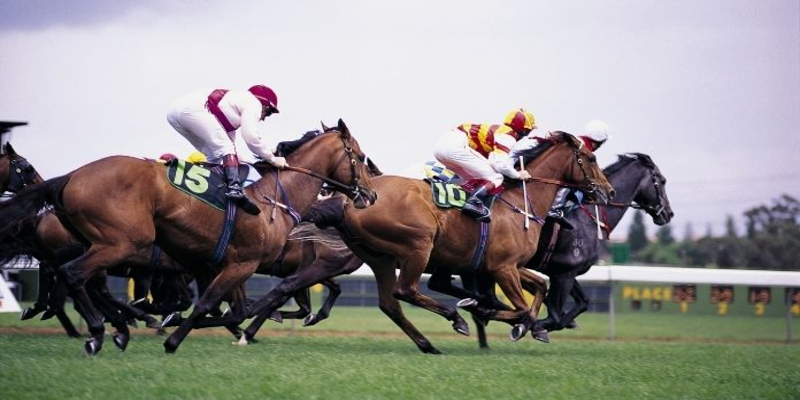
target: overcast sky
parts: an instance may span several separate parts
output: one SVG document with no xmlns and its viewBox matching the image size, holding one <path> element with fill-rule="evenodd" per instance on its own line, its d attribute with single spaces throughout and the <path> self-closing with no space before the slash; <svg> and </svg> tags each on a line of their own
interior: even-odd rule
<svg viewBox="0 0 800 400">
<path fill-rule="evenodd" d="M 614 161 L 617 154 L 635 151 L 650 154 L 669 181 L 666 187 L 676 215 L 671 228 L 680 240 L 691 222 L 694 234 L 722 234 L 728 214 L 741 223 L 743 210 L 770 202 L 784 192 L 800 199 L 800 2 L 791 0 L 745 0 L 463 1 L 186 1 L 152 0 L 94 1 L 2 0 L 0 12 L 0 119 L 30 123 L 14 130 L 10 140 L 48 179 L 112 154 L 155 157 L 165 152 L 187 156 L 192 147 L 165 122 L 169 103 L 182 94 L 203 87 L 245 88 L 260 82 L 276 89 L 282 111 L 262 125 L 273 142 L 297 138 L 303 132 L 343 118 L 363 147 L 386 173 L 400 173 L 407 165 L 432 158 L 433 141 L 443 132 L 463 122 L 499 123 L 510 108 L 525 107 L 534 113 L 541 128 L 578 132 L 588 119 L 603 119 L 612 127 L 612 140 L 597 153 L 603 167 Z M 630 214 L 611 238 L 625 239 Z M 649 234 L 656 229 L 647 217 Z"/>
</svg>

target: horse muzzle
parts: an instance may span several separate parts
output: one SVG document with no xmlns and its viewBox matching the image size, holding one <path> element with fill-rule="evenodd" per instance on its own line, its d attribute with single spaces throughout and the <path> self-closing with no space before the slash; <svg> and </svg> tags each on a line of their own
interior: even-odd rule
<svg viewBox="0 0 800 400">
<path fill-rule="evenodd" d="M 351 196 L 350 196 L 354 206 L 359 209 L 367 208 L 372 205 L 376 202 L 378 197 L 377 193 L 373 190 L 369 190 L 364 188 L 359 187 L 353 191 Z"/>
</svg>

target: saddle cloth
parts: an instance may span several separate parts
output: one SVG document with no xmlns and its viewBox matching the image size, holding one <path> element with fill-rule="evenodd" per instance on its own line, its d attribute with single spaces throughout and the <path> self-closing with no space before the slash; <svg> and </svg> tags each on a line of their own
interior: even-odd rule
<svg viewBox="0 0 800 400">
<path fill-rule="evenodd" d="M 227 182 L 224 176 L 220 165 L 210 164 L 195 164 L 181 160 L 174 160 L 166 165 L 166 169 L 167 179 L 175 188 L 200 200 L 221 211 L 226 211 L 227 199 L 225 193 L 227 186 Z M 239 174 L 241 182 L 245 182 L 250 171 L 250 167 L 245 164 L 239 165 Z"/>
</svg>

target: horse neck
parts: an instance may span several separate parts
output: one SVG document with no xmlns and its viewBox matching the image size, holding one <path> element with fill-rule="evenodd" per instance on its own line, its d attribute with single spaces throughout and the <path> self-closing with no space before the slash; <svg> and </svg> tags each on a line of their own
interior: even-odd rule
<svg viewBox="0 0 800 400">
<path fill-rule="evenodd" d="M 616 192 L 613 202 L 619 204 L 625 204 L 625 206 L 610 206 L 606 207 L 607 212 L 606 221 L 609 230 L 613 230 L 621 220 L 624 215 L 630 207 L 632 201 L 640 191 L 641 173 L 638 173 L 641 169 L 630 168 L 636 164 L 631 163 L 611 175 L 606 176 L 608 180 L 614 188 Z"/>
<path fill-rule="evenodd" d="M 303 173 L 292 171 L 280 171 L 271 171 L 265 174 L 257 181 L 253 185 L 259 198 L 264 195 L 276 200 L 289 206 L 302 216 L 311 207 L 322 187 L 322 181 L 309 175 Z M 289 165 L 298 165 L 288 161 Z M 276 183 L 276 176 L 280 185 Z"/>
<path fill-rule="evenodd" d="M 565 181 L 574 164 L 572 148 L 565 144 L 561 144 L 553 147 L 538 157 L 533 162 L 526 166 L 526 169 L 533 178 L 540 178 L 554 180 Z M 536 215 L 544 215 L 550 208 L 555 198 L 557 190 L 562 187 L 555 184 L 532 181 L 528 185 L 528 195 Z M 567 154 L 568 161 L 565 162 L 563 154 Z M 518 193 L 522 194 L 521 189 Z"/>
</svg>

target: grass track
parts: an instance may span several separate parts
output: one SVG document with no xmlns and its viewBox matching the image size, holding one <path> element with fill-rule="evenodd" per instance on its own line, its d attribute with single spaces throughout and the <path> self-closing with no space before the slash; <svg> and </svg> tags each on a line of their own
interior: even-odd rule
<svg viewBox="0 0 800 400">
<path fill-rule="evenodd" d="M 318 327 L 300 328 L 291 336 L 290 325 L 269 325 L 257 344 L 245 347 L 232 346 L 230 337 L 218 331 L 193 332 L 174 356 L 163 354 L 162 339 L 145 330 L 137 330 L 126 353 L 119 353 L 108 339 L 100 355 L 91 359 L 83 356 L 81 341 L 67 338 L 53 329 L 53 321 L 18 321 L 16 315 L 0 314 L 0 399 L 22 399 L 438 399 L 791 399 L 800 397 L 800 348 L 795 344 L 781 344 L 781 319 L 719 319 L 637 315 L 626 315 L 617 322 L 621 341 L 604 341 L 606 330 L 604 315 L 590 313 L 581 317 L 582 331 L 553 333 L 553 343 L 546 345 L 527 339 L 513 344 L 506 339 L 508 328 L 498 324 L 490 325 L 492 351 L 478 350 L 474 338 L 463 338 L 452 332 L 447 322 L 414 308 L 405 312 L 445 355 L 435 356 L 423 354 L 375 309 L 337 308 L 331 319 Z M 44 333 L 30 333 L 42 326 Z M 717 328 L 704 334 L 708 327 Z"/>
</svg>

